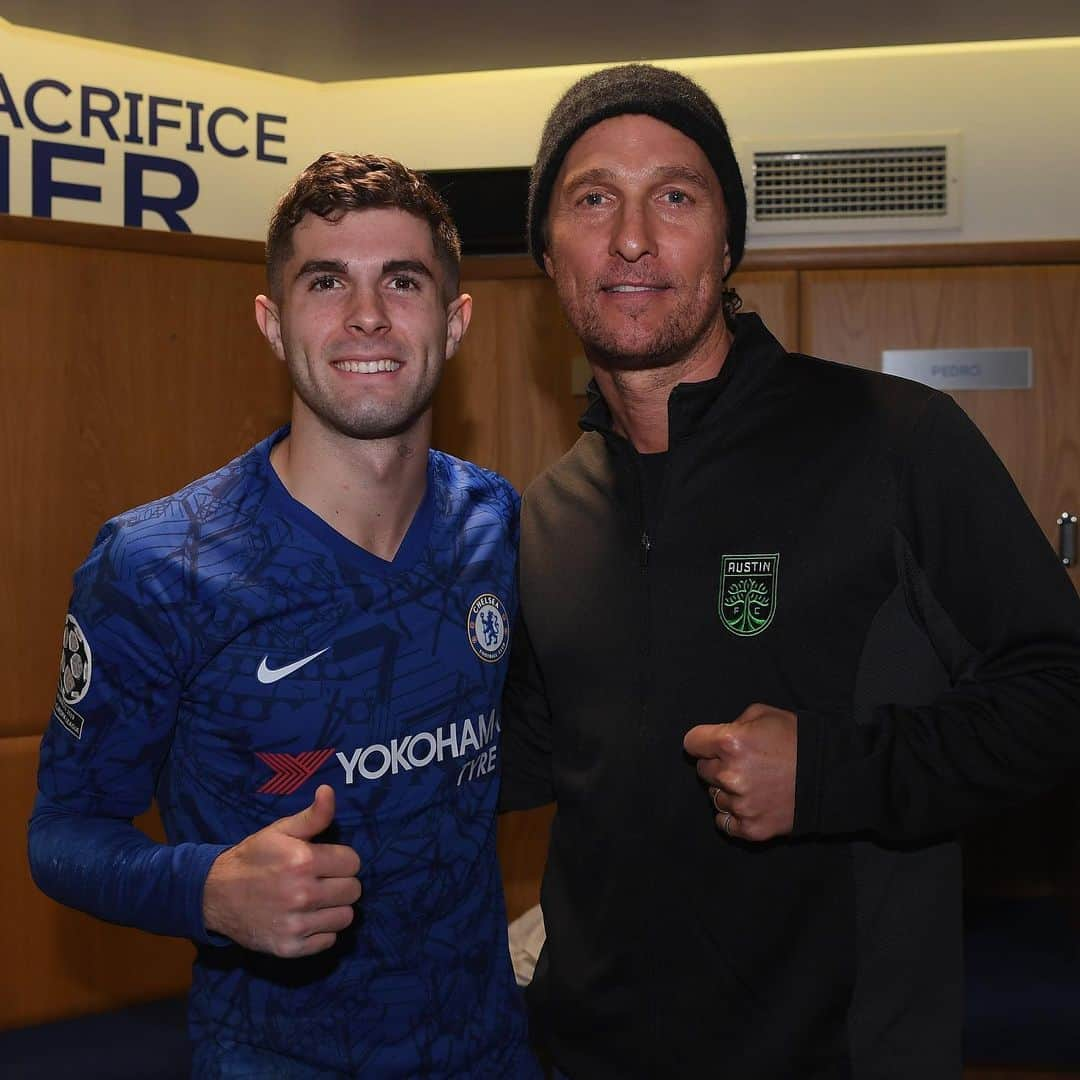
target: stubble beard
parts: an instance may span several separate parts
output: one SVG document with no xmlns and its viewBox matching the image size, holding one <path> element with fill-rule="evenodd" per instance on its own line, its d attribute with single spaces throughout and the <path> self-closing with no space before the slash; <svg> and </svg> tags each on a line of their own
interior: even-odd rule
<svg viewBox="0 0 1080 1080">
<path fill-rule="evenodd" d="M 688 358 L 719 322 L 724 322 L 722 290 L 717 290 L 715 296 L 700 298 L 696 295 L 687 296 L 651 331 L 638 326 L 639 317 L 633 314 L 623 316 L 621 326 L 615 327 L 601 318 L 596 298 L 599 294 L 599 285 L 593 285 L 584 301 L 559 289 L 560 297 L 566 318 L 583 343 L 587 356 L 597 366 L 615 371 L 640 371 L 670 367 Z"/>
<path fill-rule="evenodd" d="M 367 399 L 349 403 L 336 401 L 306 379 L 297 378 L 294 374 L 293 383 L 294 391 L 325 428 L 354 440 L 379 440 L 397 437 L 412 429 L 430 408 L 437 388 L 437 380 L 431 380 L 415 387 L 406 399 L 389 401 Z"/>
</svg>

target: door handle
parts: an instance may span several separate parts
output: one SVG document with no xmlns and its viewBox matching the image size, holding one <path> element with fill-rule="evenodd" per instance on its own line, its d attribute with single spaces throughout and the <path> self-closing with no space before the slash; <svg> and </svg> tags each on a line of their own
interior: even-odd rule
<svg viewBox="0 0 1080 1080">
<path fill-rule="evenodd" d="M 1077 515 L 1066 511 L 1057 518 L 1058 532 L 1058 554 L 1063 564 L 1068 567 L 1076 566 L 1077 559 Z"/>
</svg>

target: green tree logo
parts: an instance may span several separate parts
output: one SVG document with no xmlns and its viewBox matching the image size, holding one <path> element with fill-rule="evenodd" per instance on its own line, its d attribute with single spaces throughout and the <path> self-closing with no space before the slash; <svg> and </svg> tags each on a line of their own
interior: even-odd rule
<svg viewBox="0 0 1080 1080">
<path fill-rule="evenodd" d="M 724 555 L 722 565 L 722 573 L 718 601 L 718 612 L 725 627 L 732 633 L 741 637 L 755 636 L 765 630 L 771 623 L 775 613 L 777 594 L 778 554 L 763 555 Z"/>
<path fill-rule="evenodd" d="M 729 628 L 740 634 L 749 635 L 759 633 L 770 621 L 767 613 L 772 606 L 768 588 L 759 580 L 743 578 L 730 582 L 723 602 L 725 621 Z"/>
</svg>

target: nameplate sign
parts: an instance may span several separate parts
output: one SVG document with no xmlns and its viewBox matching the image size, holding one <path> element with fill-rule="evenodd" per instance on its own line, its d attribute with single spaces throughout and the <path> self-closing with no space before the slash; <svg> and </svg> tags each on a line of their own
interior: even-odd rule
<svg viewBox="0 0 1080 1080">
<path fill-rule="evenodd" d="M 886 350 L 882 354 L 882 371 L 916 381 L 941 390 L 985 390 L 1030 389 L 1033 384 L 1032 350 L 1028 348 L 976 348 L 972 349 Z"/>
</svg>

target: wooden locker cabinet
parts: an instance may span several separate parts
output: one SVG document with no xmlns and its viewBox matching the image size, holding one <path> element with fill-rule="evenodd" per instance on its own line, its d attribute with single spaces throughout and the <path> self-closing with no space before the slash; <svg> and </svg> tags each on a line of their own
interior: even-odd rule
<svg viewBox="0 0 1080 1080">
<path fill-rule="evenodd" d="M 1080 268 L 1067 266 L 998 266 L 994 267 L 808 272 L 802 274 L 800 332 L 801 350 L 829 359 L 879 370 L 883 349 L 1031 346 L 1035 384 L 1030 390 L 962 391 L 953 395 L 998 452 L 1049 540 L 1057 547 L 1057 519 L 1062 510 L 1080 510 Z"/>
</svg>

